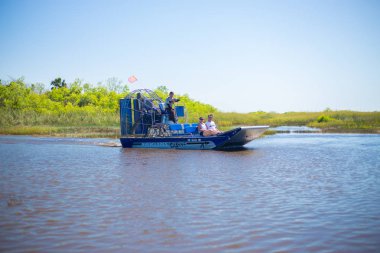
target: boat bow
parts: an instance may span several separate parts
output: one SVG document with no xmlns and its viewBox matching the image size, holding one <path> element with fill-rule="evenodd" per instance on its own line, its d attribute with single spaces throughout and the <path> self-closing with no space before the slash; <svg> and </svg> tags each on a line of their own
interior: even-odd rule
<svg viewBox="0 0 380 253">
<path fill-rule="evenodd" d="M 269 127 L 270 126 L 245 126 L 243 127 L 239 127 L 225 132 L 221 135 L 229 136 L 229 139 L 220 147 L 218 147 L 222 149 L 225 148 L 230 148 L 241 147 L 251 141 L 257 138 L 263 134 Z"/>
</svg>

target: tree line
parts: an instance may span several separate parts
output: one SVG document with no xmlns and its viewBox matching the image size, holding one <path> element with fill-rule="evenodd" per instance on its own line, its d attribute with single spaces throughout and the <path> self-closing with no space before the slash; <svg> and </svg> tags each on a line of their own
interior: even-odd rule
<svg viewBox="0 0 380 253">
<path fill-rule="evenodd" d="M 15 128 L 20 134 L 31 133 L 29 128 L 33 126 L 33 133 L 38 134 L 48 127 L 55 127 L 57 131 L 81 131 L 86 132 L 89 127 L 91 132 L 95 126 L 101 132 L 111 129 L 112 134 L 118 131 L 119 123 L 119 100 L 129 94 L 130 88 L 121 81 L 115 78 L 111 78 L 102 83 L 95 85 L 84 82 L 78 79 L 71 83 L 67 83 L 63 78 L 53 79 L 47 89 L 42 83 L 28 84 L 21 78 L 19 79 L 5 82 L 0 79 L 0 133 L 15 133 Z M 188 94 L 175 94 L 181 100 L 180 104 L 185 106 L 187 113 L 187 118 L 180 118 L 180 123 L 188 122 L 193 123 L 198 121 L 198 117 L 213 113 L 219 127 L 226 129 L 240 125 L 269 125 L 273 127 L 286 125 L 293 126 L 307 126 L 319 128 L 326 132 L 357 132 L 380 133 L 380 112 L 335 111 L 330 109 L 319 112 L 291 112 L 281 113 L 260 111 L 248 113 L 222 112 L 211 105 L 200 102 L 190 98 Z M 169 89 L 165 86 L 158 86 L 154 91 L 164 101 L 168 95 Z M 45 130 L 49 134 L 52 130 Z M 75 130 L 69 130 L 71 126 Z"/>
<path fill-rule="evenodd" d="M 63 79 L 59 77 L 52 80 L 48 89 L 42 83 L 31 84 L 27 84 L 23 78 L 6 82 L 0 80 L 0 105 L 1 113 L 0 126 L 25 125 L 106 125 L 115 126 L 119 124 L 119 100 L 129 94 L 130 88 L 119 80 L 115 78 L 110 78 L 104 83 L 99 83 L 96 85 L 84 82 L 78 79 L 71 83 L 68 83 Z M 188 112 L 188 120 L 197 122 L 198 115 L 204 115 L 217 112 L 216 108 L 210 105 L 191 99 L 187 93 L 183 95 L 176 95 L 181 99 L 181 103 L 185 106 Z M 159 86 L 154 90 L 164 101 L 168 95 L 169 89 L 165 86 Z"/>
</svg>

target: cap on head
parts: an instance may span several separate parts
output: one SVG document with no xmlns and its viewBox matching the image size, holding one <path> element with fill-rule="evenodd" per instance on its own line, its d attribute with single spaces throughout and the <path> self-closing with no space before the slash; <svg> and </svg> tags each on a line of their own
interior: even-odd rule
<svg viewBox="0 0 380 253">
<path fill-rule="evenodd" d="M 204 118 L 202 117 L 200 117 L 199 120 L 204 120 Z"/>
</svg>

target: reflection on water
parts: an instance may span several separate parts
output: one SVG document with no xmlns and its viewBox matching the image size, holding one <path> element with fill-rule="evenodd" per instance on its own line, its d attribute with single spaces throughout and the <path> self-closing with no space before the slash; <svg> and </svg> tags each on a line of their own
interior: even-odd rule
<svg viewBox="0 0 380 253">
<path fill-rule="evenodd" d="M 270 128 L 268 129 L 279 133 L 320 133 L 322 129 L 305 126 L 279 126 L 277 127 Z"/>
<path fill-rule="evenodd" d="M 0 136 L 0 252 L 229 252 L 379 252 L 380 246 L 380 135 L 348 135 L 300 134 L 269 136 L 250 143 L 246 149 L 236 152 L 208 151 L 189 151 L 109 148 L 97 144 L 117 143 L 117 140 L 91 139 L 67 139 Z"/>
</svg>

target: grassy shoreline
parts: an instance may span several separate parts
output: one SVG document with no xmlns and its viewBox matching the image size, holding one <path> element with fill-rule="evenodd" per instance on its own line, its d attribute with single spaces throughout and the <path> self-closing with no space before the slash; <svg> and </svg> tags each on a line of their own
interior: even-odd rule
<svg viewBox="0 0 380 253">
<path fill-rule="evenodd" d="M 17 126 L 13 127 L 0 127 L 0 135 L 19 135 L 42 136 L 57 137 L 80 138 L 120 138 L 120 132 L 119 127 L 112 127 L 104 126 L 106 127 L 92 126 Z"/>
<path fill-rule="evenodd" d="M 18 126 L 0 127 L 0 135 L 19 135 L 42 136 L 58 137 L 77 138 L 120 138 L 120 131 L 119 127 L 107 126 L 52 126 L 44 125 L 42 126 Z M 369 128 L 359 129 L 349 128 L 351 129 L 339 128 L 327 127 L 325 128 L 321 128 L 319 133 L 323 133 L 360 134 L 358 133 L 367 134 L 380 134 L 380 128 Z M 279 133 L 289 133 L 289 131 L 283 131 L 267 130 L 263 135 L 271 135 Z M 223 130 L 231 129 L 231 127 L 222 127 Z"/>
<path fill-rule="evenodd" d="M 130 94 L 127 86 L 121 86 L 116 89 L 114 85 L 108 86 L 84 84 L 79 79 L 70 84 L 66 84 L 60 77 L 51 82 L 51 90 L 40 89 L 38 85 L 27 85 L 22 78 L 3 83 L 0 79 L 0 134 L 57 136 L 80 137 L 108 137 L 115 138 L 119 137 L 119 99 Z M 334 111 L 328 108 L 319 112 L 288 112 L 282 113 L 258 111 L 246 113 L 228 112 L 222 112 L 211 105 L 200 102 L 190 98 L 187 94 L 183 95 L 176 94 L 186 108 L 186 118 L 180 118 L 179 123 L 190 122 L 197 122 L 200 116 L 206 117 L 210 112 L 214 114 L 216 123 L 220 129 L 225 130 L 231 129 L 235 126 L 262 125 L 268 125 L 272 127 L 285 126 L 304 126 L 321 129 L 322 133 L 380 133 L 380 111 L 365 112 L 345 110 Z M 159 86 L 154 91 L 163 101 L 170 90 L 164 86 Z M 266 134 L 274 133 L 270 131 Z"/>
<path fill-rule="evenodd" d="M 120 121 L 118 112 L 76 111 L 71 111 L 58 113 L 46 112 L 39 112 L 28 110 L 0 110 L 0 134 L 17 135 L 28 135 L 49 136 L 70 137 L 93 138 L 99 137 L 114 138 L 120 137 Z M 303 126 L 320 129 L 321 133 L 365 133 L 380 134 L 380 112 L 333 111 L 327 110 L 322 112 L 291 112 L 283 113 L 267 112 L 237 113 L 214 112 L 215 121 L 219 128 L 224 131 L 231 129 L 237 126 L 267 125 L 272 128 L 282 126 Z M 193 116 L 188 115 L 187 122 L 198 122 L 197 116 L 204 114 Z M 180 118 L 178 123 L 184 123 L 186 119 Z M 273 131 L 267 131 L 266 134 L 273 134 Z"/>
</svg>

